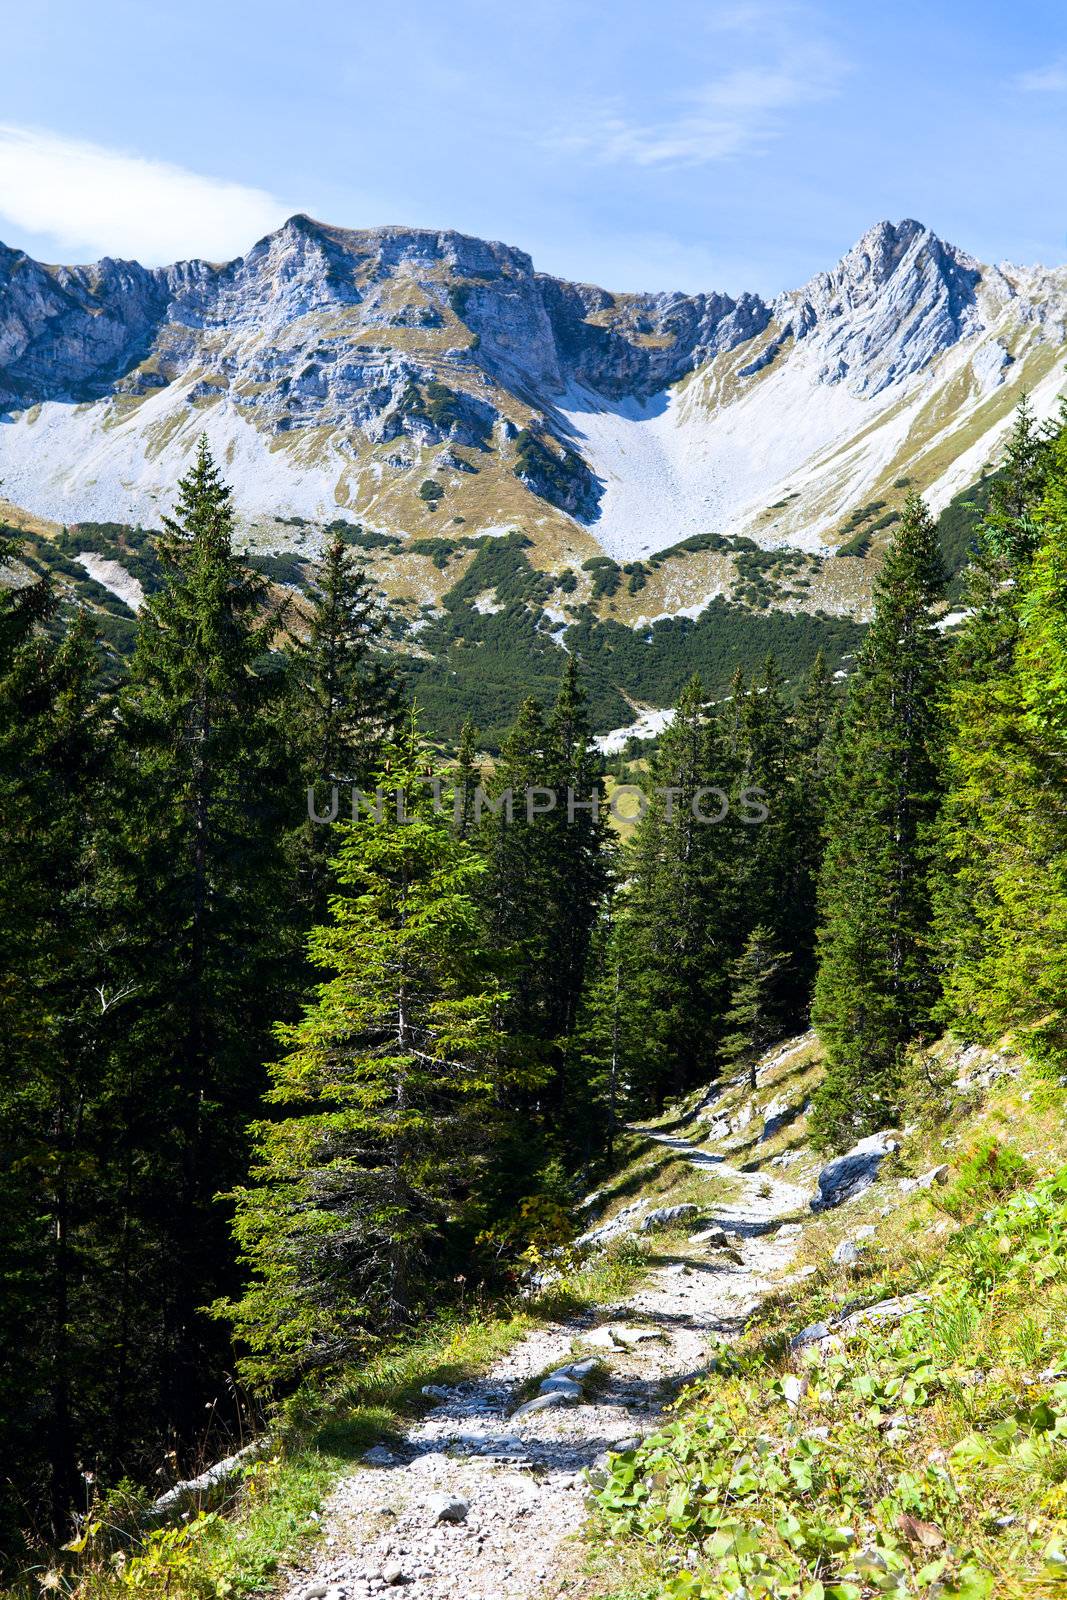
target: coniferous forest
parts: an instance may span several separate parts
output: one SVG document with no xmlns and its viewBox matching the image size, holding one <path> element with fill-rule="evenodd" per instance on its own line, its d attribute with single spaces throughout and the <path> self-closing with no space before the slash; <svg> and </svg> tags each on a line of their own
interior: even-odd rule
<svg viewBox="0 0 1067 1600">
<path fill-rule="evenodd" d="M 526 700 L 495 756 L 470 723 L 452 748 L 405 696 L 357 550 L 338 539 L 325 548 L 312 601 L 278 609 L 264 581 L 236 555 L 229 491 L 204 442 L 157 540 L 164 580 L 141 609 L 128 673 L 106 682 L 87 614 L 62 605 L 47 576 L 0 589 L 0 1538 L 13 1569 L 36 1543 L 65 1541 L 98 1486 L 158 1487 L 262 1424 L 277 1401 L 322 1385 L 460 1296 L 506 1294 L 520 1255 L 609 1170 L 622 1127 L 724 1074 L 750 1071 L 769 1046 L 814 1024 L 827 1060 L 811 1115 L 822 1148 L 841 1151 L 899 1118 L 911 1052 L 948 1029 L 963 1042 L 993 1043 L 1009 1029 L 1052 1076 L 1067 1071 L 1067 428 L 1039 428 L 1023 405 L 974 540 L 960 625 L 944 629 L 945 583 L 934 520 L 910 495 L 876 580 L 873 617 L 846 679 L 823 663 L 788 681 L 775 656 L 713 698 L 694 674 L 650 754 L 622 774 L 642 795 L 639 818 L 623 843 L 606 807 L 614 774 L 592 741 L 580 653 L 571 653 L 553 698 Z M 368 802 L 352 821 L 352 788 Z"/>
</svg>

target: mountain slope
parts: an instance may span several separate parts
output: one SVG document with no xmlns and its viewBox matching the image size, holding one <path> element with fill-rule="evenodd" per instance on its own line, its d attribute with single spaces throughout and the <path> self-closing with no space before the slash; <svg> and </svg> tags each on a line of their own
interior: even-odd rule
<svg viewBox="0 0 1067 1600">
<path fill-rule="evenodd" d="M 394 228 L 347 232 L 297 216 L 234 263 L 192 262 L 155 270 L 107 259 L 92 267 L 48 267 L 0 246 L 0 478 L 9 501 L 53 520 L 156 521 L 202 430 L 223 462 L 251 536 L 260 548 L 293 548 L 290 518 L 321 524 L 342 513 L 401 536 L 459 529 L 470 536 L 519 527 L 533 540 L 535 565 L 552 572 L 602 554 L 629 562 L 706 533 L 750 536 L 760 546 L 827 554 L 868 506 L 891 512 L 904 477 L 941 506 L 989 462 L 1020 393 L 1029 390 L 1044 413 L 1063 387 L 1067 270 L 986 268 L 915 222 L 879 223 L 830 271 L 769 304 L 756 295 L 617 294 L 539 274 L 523 251 L 457 234 Z M 677 613 L 728 591 L 735 565 L 683 550 L 671 585 L 617 609 L 621 622 Z M 794 598 L 801 609 L 861 610 L 869 576 L 852 562 Z"/>
</svg>

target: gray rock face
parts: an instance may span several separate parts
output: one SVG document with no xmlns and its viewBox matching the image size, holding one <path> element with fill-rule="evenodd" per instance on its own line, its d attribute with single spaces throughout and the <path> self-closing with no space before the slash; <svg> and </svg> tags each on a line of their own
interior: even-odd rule
<svg viewBox="0 0 1067 1600">
<path fill-rule="evenodd" d="M 892 1132 L 881 1132 L 860 1141 L 848 1152 L 832 1160 L 819 1174 L 817 1195 L 811 1201 L 812 1211 L 833 1208 L 861 1194 L 876 1181 L 881 1163 L 886 1155 L 900 1147 Z"/>
<path fill-rule="evenodd" d="M 184 394 L 188 405 L 226 395 L 256 427 L 275 435 L 310 426 L 357 429 L 375 443 L 405 434 L 422 442 L 454 441 L 484 449 L 494 426 L 507 420 L 492 401 L 476 392 L 486 379 L 548 403 L 576 385 L 609 397 L 649 395 L 763 327 L 771 313 L 756 297 L 644 295 L 622 297 L 536 272 L 524 251 L 452 232 L 391 228 L 346 231 L 297 215 L 237 260 L 221 265 L 198 261 L 157 269 L 105 259 L 89 267 L 48 267 L 0 244 L 0 410 L 23 410 L 45 400 L 87 401 L 115 394 L 138 400 L 198 372 L 207 374 Z M 531 472 L 533 490 L 579 516 L 594 515 L 599 489 L 578 457 L 569 473 L 574 487 L 563 499 Z M 426 383 L 440 383 L 442 363 L 455 373 L 446 395 L 425 396 Z M 561 452 L 567 444 L 546 416 L 547 434 Z M 428 347 L 415 337 L 424 329 L 441 334 Z"/>
<path fill-rule="evenodd" d="M 739 371 L 742 381 L 799 348 L 812 358 L 813 380 L 869 397 L 925 368 L 940 352 L 989 325 L 989 317 L 1015 297 L 1026 320 L 1063 324 L 1063 300 L 1041 280 L 1031 290 L 946 244 L 915 221 L 872 228 L 835 268 L 770 304 L 754 294 L 619 294 L 539 273 L 524 251 L 449 231 L 388 228 L 346 231 L 296 215 L 237 260 L 221 264 L 193 260 L 158 269 L 107 259 L 90 266 L 52 267 L 0 245 L 0 415 L 22 417 L 44 402 L 100 403 L 92 420 L 66 416 L 42 447 L 53 459 L 42 465 L 37 435 L 2 462 L 9 493 L 36 500 L 30 508 L 65 519 L 154 516 L 157 495 L 173 487 L 175 459 L 186 459 L 201 426 L 217 416 L 243 510 L 259 495 L 263 513 L 326 504 L 352 506 L 371 499 L 384 471 L 403 470 L 424 446 L 450 448 L 447 470 L 470 475 L 494 452 L 532 493 L 581 522 L 596 520 L 605 490 L 568 415 L 645 405 L 704 364 L 773 328 L 772 337 Z M 1007 346 L 993 340 L 979 351 L 974 375 L 983 392 L 999 384 L 1013 359 Z M 306 459 L 277 458 L 278 482 L 258 465 L 288 434 L 308 443 Z M 94 476 L 80 471 L 87 448 L 106 438 L 109 452 Z M 513 451 L 524 417 L 546 453 Z M 396 440 L 396 456 L 369 459 L 370 449 Z M 291 504 L 278 489 L 300 478 Z"/>
<path fill-rule="evenodd" d="M 979 263 L 962 251 L 942 242 L 931 230 L 910 219 L 896 225 L 884 221 L 868 231 L 832 272 L 819 274 L 800 290 L 778 297 L 773 310 L 786 335 L 817 341 L 824 362 L 819 377 L 826 383 L 845 382 L 855 394 L 874 394 L 907 374 L 921 370 L 934 356 L 974 329 L 978 322 L 976 289 L 983 275 Z"/>
</svg>

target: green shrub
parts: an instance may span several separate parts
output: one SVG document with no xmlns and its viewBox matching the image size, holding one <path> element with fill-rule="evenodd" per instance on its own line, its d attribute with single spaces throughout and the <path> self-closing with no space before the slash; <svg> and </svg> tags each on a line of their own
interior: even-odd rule
<svg viewBox="0 0 1067 1600">
<path fill-rule="evenodd" d="M 934 1202 L 944 1211 L 958 1220 L 978 1214 L 1003 1197 L 1033 1181 L 1034 1173 L 1028 1161 L 1012 1145 L 1003 1145 L 993 1138 L 986 1138 L 973 1147 L 960 1167 L 955 1182 L 941 1191 L 933 1191 Z"/>
</svg>

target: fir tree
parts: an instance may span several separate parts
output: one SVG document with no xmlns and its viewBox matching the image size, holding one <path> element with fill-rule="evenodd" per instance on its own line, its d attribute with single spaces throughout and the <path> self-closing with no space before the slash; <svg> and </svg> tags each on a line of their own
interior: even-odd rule
<svg viewBox="0 0 1067 1600">
<path fill-rule="evenodd" d="M 365 1342 L 418 1315 L 477 1202 L 499 1100 L 508 1086 L 500 1081 L 499 985 L 485 946 L 474 894 L 485 864 L 433 808 L 423 782 L 427 761 L 414 735 L 392 755 L 382 779 L 391 799 L 381 812 L 344 828 L 335 868 L 342 891 L 331 903 L 331 922 L 311 935 L 311 960 L 325 974 L 300 1022 L 277 1030 L 288 1052 L 272 1069 L 268 1102 L 278 1114 L 255 1126 L 254 1187 L 238 1190 L 235 1234 L 252 1279 L 242 1300 L 220 1306 L 246 1345 L 245 1376 L 260 1387 L 345 1360 Z M 398 820 L 394 794 L 403 796 Z"/>
<path fill-rule="evenodd" d="M 938 806 L 943 646 L 930 611 L 944 591 L 935 527 L 920 499 L 912 495 L 875 584 L 875 613 L 848 691 L 828 806 L 828 844 L 820 881 L 819 963 L 813 1018 L 826 1048 L 827 1072 L 816 1098 L 813 1120 L 819 1138 L 837 1144 L 886 1125 L 896 1113 L 903 1056 L 909 1041 L 929 1027 L 938 987 L 930 939 L 932 834 Z"/>
</svg>

